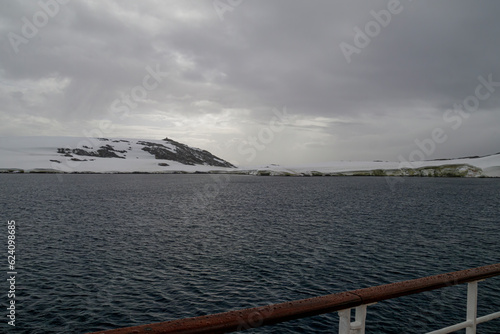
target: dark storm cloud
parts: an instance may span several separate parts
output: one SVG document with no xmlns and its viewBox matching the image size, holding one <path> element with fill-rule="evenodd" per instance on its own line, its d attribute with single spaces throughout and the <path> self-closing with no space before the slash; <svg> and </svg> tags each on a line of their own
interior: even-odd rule
<svg viewBox="0 0 500 334">
<path fill-rule="evenodd" d="M 447 1 L 437 2 L 400 0 L 399 9 L 370 41 L 347 59 L 340 46 L 343 42 L 355 47 L 356 27 L 365 32 L 366 24 L 375 20 L 373 12 L 380 13 L 396 2 L 392 0 L 363 2 L 299 1 L 246 1 L 220 15 L 210 1 L 73 1 L 59 5 L 58 12 L 32 37 L 15 48 L 12 44 L 12 32 L 22 37 L 23 17 L 33 22 L 33 16 L 43 9 L 38 2 L 6 2 L 1 4 L 0 45 L 0 117 L 22 125 L 22 116 L 43 117 L 44 127 L 54 123 L 72 124 L 64 134 L 78 135 L 101 118 L 110 119 L 120 130 L 113 134 L 146 137 L 159 134 L 163 125 L 165 134 L 174 133 L 178 139 L 210 149 L 218 142 L 239 142 L 269 122 L 273 108 L 287 107 L 291 116 L 284 131 L 259 156 L 263 159 L 291 146 L 313 149 L 319 159 L 344 158 L 393 158 L 412 147 L 415 138 L 425 136 L 435 127 L 447 127 L 451 140 L 443 144 L 436 154 L 459 153 L 488 153 L 500 141 L 498 131 L 488 130 L 486 136 L 473 140 L 473 134 L 499 122 L 498 109 L 500 90 L 481 102 L 477 111 L 455 132 L 443 120 L 444 112 L 474 93 L 480 76 L 500 82 L 500 70 L 498 66 L 500 22 L 496 16 L 500 11 L 500 3 L 489 1 Z M 146 91 L 147 95 L 129 105 L 127 116 L 119 118 L 112 108 L 117 99 L 123 107 L 126 96 L 141 91 L 148 66 L 164 74 L 157 88 Z M 5 126 L 1 130 L 5 135 L 33 133 L 33 127 L 11 129 Z M 227 154 L 238 156 L 236 144 Z M 54 4 L 57 0 L 44 0 L 43 4 Z M 62 134 L 55 125 L 54 135 Z"/>
</svg>

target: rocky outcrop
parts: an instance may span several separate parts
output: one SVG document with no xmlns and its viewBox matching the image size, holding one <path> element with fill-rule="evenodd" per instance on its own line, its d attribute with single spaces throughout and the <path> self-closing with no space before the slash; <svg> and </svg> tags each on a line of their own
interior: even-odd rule
<svg viewBox="0 0 500 334">
<path fill-rule="evenodd" d="M 137 142 L 137 144 L 143 145 L 142 151 L 143 150 L 155 156 L 156 159 L 165 160 L 171 160 L 179 162 L 186 165 L 208 165 L 218 167 L 234 168 L 235 166 L 217 157 L 209 152 L 208 151 L 190 147 L 186 145 L 167 138 L 164 138 L 165 144 L 161 144 L 144 141 Z"/>
<path fill-rule="evenodd" d="M 100 147 L 97 151 L 93 151 L 86 147 L 86 149 L 80 148 L 73 149 L 65 148 L 57 148 L 57 152 L 67 157 L 72 157 L 71 153 L 80 156 L 88 156 L 106 158 L 118 158 L 125 159 L 125 156 L 120 156 L 116 153 L 124 153 L 127 151 L 121 151 L 115 150 L 111 145 L 106 145 Z"/>
</svg>

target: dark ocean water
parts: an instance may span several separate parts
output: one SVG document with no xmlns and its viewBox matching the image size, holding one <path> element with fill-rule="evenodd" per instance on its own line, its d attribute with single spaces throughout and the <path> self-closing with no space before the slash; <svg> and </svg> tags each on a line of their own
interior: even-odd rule
<svg viewBox="0 0 500 334">
<path fill-rule="evenodd" d="M 392 191 L 384 178 L 366 177 L 324 177 L 306 178 L 192 175 L 64 175 L 60 181 L 55 175 L 0 175 L 0 206 L 4 229 L 4 275 L 7 271 L 7 220 L 16 220 L 16 330 L 7 325 L 7 294 L 1 294 L 4 313 L 0 331 L 18 333 L 80 333 L 170 320 L 300 299 L 496 263 L 500 262 L 500 179 L 456 179 L 406 178 Z M 466 284 L 382 302 L 368 308 L 367 333 L 421 333 L 463 321 L 465 317 Z M 335 313 L 249 331 L 249 333 L 336 333 L 339 317 Z M 479 283 L 479 315 L 500 311 L 500 277 Z M 500 319 L 479 326 L 479 333 L 500 333 Z"/>
</svg>

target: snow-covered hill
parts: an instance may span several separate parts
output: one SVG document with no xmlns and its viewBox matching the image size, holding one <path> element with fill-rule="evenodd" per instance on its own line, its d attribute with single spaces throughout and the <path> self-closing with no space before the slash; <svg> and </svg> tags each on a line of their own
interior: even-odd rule
<svg viewBox="0 0 500 334">
<path fill-rule="evenodd" d="M 425 176 L 500 177 L 500 153 L 484 157 L 412 162 L 366 161 L 342 161 L 295 166 L 283 166 L 275 165 L 236 167 L 204 150 L 193 148 L 167 138 L 163 140 L 148 140 L 115 138 L 51 137 L 0 137 L 0 172 L 56 172 L 79 173 L 89 172 L 98 173 L 164 173 L 185 172 L 189 173 L 200 172 L 245 174 L 254 175 L 295 175 L 313 176 L 328 175 Z"/>
<path fill-rule="evenodd" d="M 215 168 L 222 169 L 233 169 L 233 165 L 213 155 L 207 151 L 191 147 L 167 138 L 163 140 L 153 140 L 93 138 L 69 137 L 2 137 L 0 141 L 0 170 L 21 170 L 29 172 L 53 171 L 70 172 L 96 172 L 100 173 L 121 172 L 128 172 L 207 171 Z"/>
</svg>

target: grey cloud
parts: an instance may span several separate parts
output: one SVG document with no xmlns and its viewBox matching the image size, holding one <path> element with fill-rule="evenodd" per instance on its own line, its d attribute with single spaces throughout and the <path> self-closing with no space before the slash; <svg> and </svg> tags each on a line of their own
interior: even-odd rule
<svg viewBox="0 0 500 334">
<path fill-rule="evenodd" d="M 498 36 L 500 32 L 499 3 L 488 1 L 401 1 L 402 9 L 359 54 L 353 54 L 351 63 L 347 62 L 339 46 L 343 42 L 353 44 L 355 26 L 364 29 L 365 24 L 374 19 L 371 13 L 386 9 L 389 1 L 356 2 L 306 1 L 245 1 L 220 19 L 211 0 L 203 1 L 70 1 L 32 38 L 15 53 L 8 39 L 9 32 L 21 33 L 22 17 L 31 18 L 40 8 L 36 2 L 5 2 L 0 5 L 0 119 L 16 119 L 17 130 L 0 129 L 8 135 L 22 131 L 22 114 L 52 120 L 54 135 L 58 135 L 61 123 L 71 123 L 74 135 L 79 135 L 98 119 L 110 119 L 121 128 L 130 125 L 110 112 L 112 102 L 129 94 L 134 87 L 142 84 L 146 66 L 158 66 L 168 74 L 157 88 L 148 92 L 147 98 L 131 110 L 127 122 L 138 122 L 133 134 L 148 136 L 152 130 L 178 134 L 177 140 L 197 138 L 201 132 L 205 137 L 189 144 L 208 143 L 214 148 L 222 142 L 236 142 L 266 126 L 272 117 L 272 109 L 286 106 L 295 119 L 325 118 L 324 126 L 288 122 L 286 131 L 276 135 L 275 140 L 259 157 L 263 159 L 287 151 L 282 149 L 293 142 L 304 150 L 282 160 L 299 161 L 301 155 L 312 160 L 311 148 L 319 159 L 346 157 L 393 159 L 411 148 L 415 136 L 425 136 L 434 126 L 449 127 L 443 120 L 443 113 L 475 92 L 479 77 L 491 74 L 495 81 L 500 81 Z M 500 88 L 489 99 L 482 101 L 472 121 L 467 118 L 452 140 L 442 145 L 436 155 L 471 154 L 480 147 L 494 149 L 500 138 L 497 132 L 488 130 L 472 139 L 483 128 L 499 123 L 498 107 Z M 47 88 L 47 78 L 66 83 L 59 92 Z M 237 148 L 233 147 L 224 156 L 238 160 Z M 168 116 L 168 120 L 158 123 L 159 116 Z M 148 124 L 143 115 L 150 115 L 152 121 Z M 415 132 L 408 134 L 410 126 Z"/>
</svg>

